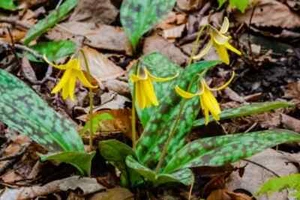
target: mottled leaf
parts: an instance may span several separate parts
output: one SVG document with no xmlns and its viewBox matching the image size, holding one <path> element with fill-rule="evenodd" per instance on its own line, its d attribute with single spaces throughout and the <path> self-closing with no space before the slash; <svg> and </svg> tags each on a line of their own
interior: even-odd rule
<svg viewBox="0 0 300 200">
<path fill-rule="evenodd" d="M 98 131 L 101 125 L 101 122 L 104 121 L 108 120 L 112 120 L 114 119 L 113 116 L 108 113 L 99 113 L 101 114 L 97 114 L 92 117 L 92 119 L 90 119 L 86 122 L 84 127 L 80 130 L 80 133 L 83 134 L 89 131 L 91 126 L 92 126 L 92 130 L 94 131 Z"/>
<path fill-rule="evenodd" d="M 186 185 L 190 185 L 194 182 L 194 177 L 192 171 L 188 169 L 179 170 L 173 173 L 167 174 L 157 174 L 152 170 L 144 166 L 135 160 L 131 155 L 126 158 L 126 162 L 127 166 L 136 171 L 142 176 L 149 182 L 156 186 L 163 184 L 170 183 L 182 183 Z"/>
<path fill-rule="evenodd" d="M 249 0 L 229 0 L 229 3 L 231 7 L 239 9 L 242 12 L 244 12 L 247 7 L 249 4 Z M 228 0 L 218 0 L 219 6 L 220 7 Z"/>
<path fill-rule="evenodd" d="M 74 42 L 66 40 L 64 40 L 60 41 L 42 42 L 41 42 L 35 45 L 29 47 L 41 55 L 45 55 L 48 59 L 48 60 L 53 61 L 57 60 L 66 56 L 68 56 L 72 54 L 76 51 L 76 45 Z M 25 54 L 29 60 L 37 62 L 43 62 L 43 60 L 40 60 L 37 58 L 32 54 L 28 52 Z"/>
<path fill-rule="evenodd" d="M 15 10 L 16 8 L 16 7 L 13 0 L 0 0 L 0 8 L 8 10 Z"/>
<path fill-rule="evenodd" d="M 291 190 L 291 196 L 293 196 L 297 199 L 300 199 L 300 174 L 292 174 L 285 176 L 281 177 L 277 177 L 269 179 L 268 181 L 263 184 L 257 193 L 257 195 L 267 194 L 269 195 L 275 192 L 279 192 L 285 189 L 287 189 Z"/>
<path fill-rule="evenodd" d="M 223 136 L 212 137 L 201 139 L 196 140 L 186 145 L 172 157 L 168 164 L 164 169 L 164 173 L 170 173 L 179 169 L 187 168 L 191 167 L 208 166 L 221 166 L 227 163 L 232 163 L 244 158 L 249 157 L 264 150 L 265 149 L 277 145 L 281 143 L 290 142 L 295 142 L 300 141 L 300 134 L 286 130 L 276 129 L 274 130 L 270 130 L 254 132 L 250 133 L 229 135 Z"/>
<path fill-rule="evenodd" d="M 86 153 L 84 152 L 61 152 L 59 153 L 43 155 L 40 156 L 42 161 L 51 160 L 58 162 L 62 162 L 73 165 L 76 169 L 77 168 L 82 175 L 86 175 L 90 176 L 92 160 L 95 154 L 95 152 Z"/>
<path fill-rule="evenodd" d="M 284 108 L 294 106 L 294 104 L 288 102 L 276 101 L 274 102 L 252 103 L 253 104 L 246 105 L 236 108 L 229 109 L 222 111 L 221 115 L 220 116 L 220 120 L 230 119 L 235 118 L 252 115 L 254 114 L 258 114 L 269 111 L 281 108 Z M 193 127 L 194 126 L 195 127 L 199 126 L 203 126 L 205 124 L 205 120 L 206 119 L 202 118 L 201 119 L 194 121 Z M 213 119 L 210 115 L 209 121 L 213 121 Z"/>
<path fill-rule="evenodd" d="M 121 22 L 127 35 L 129 38 L 133 47 L 135 48 L 143 34 L 150 30 L 158 21 L 172 9 L 176 1 L 177 0 L 124 0 L 121 7 L 120 14 Z"/>
<path fill-rule="evenodd" d="M 50 28 L 51 28 L 55 25 L 60 21 L 65 18 L 70 11 L 77 5 L 78 1 L 79 0 L 67 0 L 63 3 L 62 3 L 60 7 L 50 13 L 46 18 L 41 20 L 34 26 L 28 31 L 24 39 L 24 44 L 29 44 L 30 42 L 44 33 Z"/>
<path fill-rule="evenodd" d="M 102 156 L 109 162 L 119 169 L 121 173 L 121 185 L 125 187 L 131 186 L 132 187 L 139 184 L 143 181 L 138 173 L 133 170 L 127 168 L 127 166 L 125 162 L 127 156 L 131 156 L 136 157 L 134 152 L 132 148 L 125 144 L 119 141 L 114 139 L 109 139 L 111 140 L 107 140 L 99 142 L 99 149 Z"/>
<path fill-rule="evenodd" d="M 77 151 L 84 152 L 84 147 L 81 139 L 76 130 L 76 125 L 72 123 L 64 117 L 57 113 L 50 107 L 30 88 L 20 80 L 15 77 L 4 70 L 0 70 L 0 120 L 16 131 L 29 137 L 36 142 L 40 144 L 50 151 L 52 152 L 65 151 Z"/>
<path fill-rule="evenodd" d="M 184 137 L 191 129 L 194 121 L 200 109 L 199 98 L 193 98 L 188 100 L 184 99 L 177 95 L 174 89 L 176 85 L 178 85 L 185 90 L 193 79 L 196 84 L 192 84 L 191 92 L 196 93 L 198 90 L 197 74 L 202 72 L 203 70 L 211 68 L 218 64 L 218 61 L 202 61 L 204 62 L 195 63 L 189 66 L 183 71 L 179 75 L 164 91 L 164 96 L 161 100 L 160 105 L 156 108 L 155 113 L 150 118 L 144 129 L 141 137 L 137 144 L 136 150 L 137 156 L 140 162 L 151 169 L 155 168 L 160 156 L 163 146 L 172 130 L 175 122 L 176 122 L 175 135 L 172 139 L 168 148 L 168 153 L 166 157 L 166 161 L 179 149 L 184 145 Z M 158 68 L 153 68 L 152 74 L 156 70 L 161 70 Z M 182 114 L 178 117 L 180 109 L 182 109 Z"/>
</svg>

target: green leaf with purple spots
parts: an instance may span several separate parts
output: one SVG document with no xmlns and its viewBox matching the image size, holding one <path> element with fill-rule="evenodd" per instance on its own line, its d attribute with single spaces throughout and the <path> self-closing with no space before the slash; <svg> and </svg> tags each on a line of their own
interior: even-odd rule
<svg viewBox="0 0 300 200">
<path fill-rule="evenodd" d="M 252 115 L 257 114 L 277 109 L 291 107 L 295 105 L 289 102 L 277 101 L 273 101 L 275 102 L 270 102 L 254 103 L 236 108 L 229 109 L 223 110 L 221 114 L 220 115 L 220 120 L 230 119 L 240 117 Z M 205 125 L 205 120 L 206 119 L 203 118 L 196 120 L 193 125 L 194 127 L 201 126 Z M 213 121 L 213 119 L 210 115 L 209 121 Z"/>
<path fill-rule="evenodd" d="M 70 164 L 76 168 L 82 175 L 86 175 L 90 176 L 91 172 L 91 168 L 92 160 L 96 152 L 92 152 L 88 153 L 84 152 L 61 152 L 59 153 L 58 153 L 43 155 L 40 156 L 42 161 L 51 160 L 58 162 L 63 162 L 69 164 Z"/>
<path fill-rule="evenodd" d="M 184 138 L 191 129 L 194 121 L 200 109 L 199 98 L 194 98 L 186 100 L 177 95 L 174 89 L 177 84 L 186 91 L 189 84 L 194 81 L 190 91 L 194 93 L 198 92 L 198 73 L 200 73 L 204 70 L 207 70 L 214 67 L 220 61 L 202 61 L 204 62 L 195 63 L 189 66 L 180 73 L 178 77 L 168 84 L 166 88 L 160 91 L 156 90 L 157 93 L 163 93 L 162 97 L 160 100 L 160 105 L 155 108 L 155 110 L 148 121 L 145 125 L 142 135 L 137 144 L 136 151 L 137 156 L 140 162 L 151 169 L 154 169 L 159 159 L 163 147 L 174 125 L 176 126 L 175 130 L 176 134 L 172 139 L 168 147 L 168 151 L 164 165 L 169 160 L 171 156 L 185 144 Z M 156 70 L 160 73 L 161 69 L 153 66 L 152 73 L 155 74 Z M 181 109 L 182 110 L 181 116 L 178 116 Z"/>
<path fill-rule="evenodd" d="M 57 113 L 42 100 L 35 92 L 19 79 L 4 70 L 0 70 L 0 120 L 12 129 L 20 133 L 26 135 L 36 142 L 43 146 L 51 152 L 68 151 L 73 151 L 84 152 L 84 146 L 82 141 L 76 130 L 76 125 L 64 117 Z"/>
<path fill-rule="evenodd" d="M 122 25 L 133 47 L 136 48 L 140 38 L 165 16 L 169 12 L 170 12 L 174 5 L 177 0 L 124 0 L 121 7 L 120 13 L 120 17 Z"/>
<path fill-rule="evenodd" d="M 168 183 L 181 183 L 185 185 L 190 185 L 194 182 L 194 178 L 193 174 L 191 170 L 187 168 L 185 169 L 179 170 L 173 173 L 163 174 L 157 174 L 152 170 L 144 166 L 137 161 L 131 156 L 126 157 L 126 162 L 127 166 L 139 173 L 147 182 L 151 182 L 154 186 L 156 186 Z"/>
<path fill-rule="evenodd" d="M 204 166 L 221 166 L 225 164 L 235 162 L 241 159 L 249 157 L 266 149 L 282 143 L 291 142 L 300 142 L 300 134 L 288 130 L 274 129 L 276 130 L 257 131 L 259 132 L 245 133 L 213 137 L 201 139 L 196 140 L 186 145 L 175 154 L 164 169 L 163 173 L 171 173 L 177 170 L 186 168 Z"/>
</svg>

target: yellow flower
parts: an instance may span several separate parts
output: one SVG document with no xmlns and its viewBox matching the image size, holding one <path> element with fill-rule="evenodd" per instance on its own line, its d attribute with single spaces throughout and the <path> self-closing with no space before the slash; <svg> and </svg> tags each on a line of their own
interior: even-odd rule
<svg viewBox="0 0 300 200">
<path fill-rule="evenodd" d="M 175 90 L 181 97 L 189 99 L 199 95 L 200 99 L 200 105 L 202 109 L 204 117 L 205 117 L 205 124 L 206 126 L 209 122 L 209 112 L 216 121 L 220 120 L 220 118 L 221 110 L 218 102 L 214 96 L 212 92 L 213 91 L 218 91 L 223 89 L 227 87 L 233 79 L 235 74 L 234 71 L 232 75 L 232 76 L 228 82 L 218 88 L 210 88 L 203 77 L 200 81 L 201 87 L 201 91 L 195 94 L 190 93 L 181 89 L 181 88 L 177 86 L 176 85 Z"/>
<path fill-rule="evenodd" d="M 84 74 L 80 65 L 80 63 L 79 59 L 70 59 L 66 64 L 58 65 L 51 63 L 44 55 L 44 60 L 50 65 L 56 68 L 61 70 L 65 70 L 64 74 L 63 75 L 58 83 L 53 89 L 50 93 L 58 93 L 61 89 L 62 91 L 62 95 L 63 99 L 67 99 L 68 97 L 72 100 L 74 100 L 74 94 L 76 82 L 77 78 L 85 87 L 91 88 L 95 88 L 98 86 L 93 86 L 88 80 Z"/>
<path fill-rule="evenodd" d="M 225 18 L 222 25 L 220 31 L 215 28 L 211 26 L 209 26 L 209 31 L 210 39 L 208 43 L 202 50 L 199 54 L 193 57 L 193 59 L 197 60 L 201 58 L 208 53 L 212 46 L 214 46 L 219 57 L 221 61 L 227 64 L 231 63 L 230 62 L 229 57 L 227 50 L 228 49 L 235 53 L 241 56 L 241 52 L 234 47 L 229 43 L 229 39 L 232 37 L 224 35 L 227 33 L 229 26 L 229 21 L 227 17 L 225 17 Z"/>
<path fill-rule="evenodd" d="M 134 96 L 139 108 L 142 109 L 149 107 L 153 105 L 155 106 L 159 105 L 154 89 L 153 82 L 163 82 L 168 81 L 177 77 L 179 75 L 177 74 L 172 77 L 161 78 L 153 75 L 146 69 L 144 65 L 140 64 L 139 63 L 137 71 L 137 74 L 133 74 L 130 76 L 130 80 L 134 83 Z"/>
</svg>

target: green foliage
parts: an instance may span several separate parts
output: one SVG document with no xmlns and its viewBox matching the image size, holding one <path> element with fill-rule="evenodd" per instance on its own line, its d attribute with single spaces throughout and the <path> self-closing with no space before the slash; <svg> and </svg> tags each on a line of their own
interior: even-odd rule
<svg viewBox="0 0 300 200">
<path fill-rule="evenodd" d="M 181 105 L 183 111 L 175 129 L 176 133 L 175 137 L 173 138 L 169 147 L 166 162 L 169 158 L 169 155 L 173 154 L 184 145 L 184 136 L 191 130 L 193 123 L 199 112 L 199 98 L 194 98 L 187 100 L 183 99 L 178 95 L 175 92 L 173 88 L 177 85 L 184 89 L 186 89 L 191 81 L 198 79 L 198 73 L 200 73 L 204 70 L 214 67 L 219 61 L 202 61 L 204 62 L 195 63 L 189 66 L 180 73 L 178 77 L 167 85 L 156 88 L 156 92 L 164 95 L 160 100 L 160 105 L 155 108 L 154 115 L 153 113 L 146 124 L 145 123 L 144 131 L 136 147 L 136 153 L 140 162 L 152 169 L 156 166 L 162 151 L 163 145 L 166 141 L 172 129 L 181 109 Z M 161 72 L 174 70 L 174 65 L 166 65 L 162 68 L 152 68 L 159 71 L 153 71 L 149 68 L 150 73 L 155 75 Z M 192 84 L 191 92 L 197 93 L 198 88 L 198 84 Z M 165 73 L 160 75 L 160 77 L 164 77 Z M 156 59 L 157 63 L 160 59 Z M 170 70 L 167 68 L 172 67 Z"/>
<path fill-rule="evenodd" d="M 249 5 L 249 0 L 229 0 L 229 5 L 234 8 L 236 8 L 239 9 L 241 12 L 244 12 L 245 10 L 248 6 Z M 218 3 L 219 3 L 219 7 L 221 7 L 225 2 L 228 1 L 228 0 L 218 0 Z"/>
<path fill-rule="evenodd" d="M 297 199 L 300 199 L 300 174 L 291 174 L 286 176 L 273 178 L 264 183 L 259 190 L 257 195 L 268 194 L 272 194 L 272 193 L 281 191 L 285 189 L 289 189 L 291 193 L 291 196 L 293 196 Z"/>
<path fill-rule="evenodd" d="M 42 155 L 40 156 L 42 161 L 49 160 L 51 160 L 57 162 L 62 162 L 70 164 L 77 168 L 82 175 L 90 175 L 91 166 L 92 160 L 95 154 L 95 152 L 86 153 L 84 152 L 62 152 L 58 153 L 45 155 Z"/>
<path fill-rule="evenodd" d="M 236 108 L 229 109 L 222 111 L 221 115 L 220 116 L 220 120 L 230 119 L 240 117 L 247 116 L 255 114 L 259 114 L 265 112 L 281 108 L 291 107 L 295 105 L 293 104 L 288 102 L 276 101 L 274 102 L 270 102 L 254 103 Z M 199 126 L 203 126 L 205 124 L 205 120 L 206 119 L 202 118 L 201 119 L 194 121 L 193 127 L 194 126 L 195 127 Z M 214 119 L 210 116 L 209 120 L 211 121 Z"/>
<path fill-rule="evenodd" d="M 8 10 L 15 10 L 16 8 L 16 7 L 13 0 L 0 0 L 0 8 Z"/>
<path fill-rule="evenodd" d="M 76 45 L 74 42 L 66 40 L 61 40 L 61 41 L 41 42 L 35 45 L 29 47 L 32 49 L 37 52 L 41 55 L 45 55 L 48 59 L 48 60 L 53 61 L 72 54 L 76 51 Z M 38 59 L 32 54 L 28 52 L 25 55 L 27 56 L 29 60 L 38 62 L 42 62 Z"/>
<path fill-rule="evenodd" d="M 84 152 L 84 147 L 82 141 L 75 128 L 75 125 L 57 113 L 50 107 L 30 88 L 18 79 L 4 70 L 0 70 L 0 120 L 6 124 L 11 128 L 29 137 L 36 142 L 42 145 L 51 152 L 66 151 L 75 151 Z"/>
<path fill-rule="evenodd" d="M 50 28 L 51 28 L 55 25 L 60 21 L 65 18 L 68 13 L 77 5 L 78 1 L 79 0 L 66 0 L 59 8 L 54 11 L 51 12 L 45 19 L 41 20 L 34 26 L 28 31 L 24 39 L 24 44 L 28 45 L 30 42 L 44 33 Z"/>
<path fill-rule="evenodd" d="M 239 160 L 253 155 L 262 151 L 267 148 L 272 147 L 278 144 L 288 142 L 293 142 L 300 141 L 300 134 L 286 130 L 276 129 L 274 130 L 270 130 L 254 132 L 250 133 L 229 135 L 205 138 L 196 140 L 186 145 L 172 157 L 168 164 L 165 168 L 164 172 L 167 173 L 173 172 L 175 170 L 192 167 L 205 166 L 221 166 L 225 164 L 235 162 Z"/>
<path fill-rule="evenodd" d="M 132 45 L 135 49 L 138 43 L 140 38 L 148 31 L 165 15 L 172 9 L 176 1 L 177 0 L 124 0 L 121 7 L 120 14 L 121 22 L 128 37 Z"/>
<path fill-rule="evenodd" d="M 14 76 L 3 70 L 0 70 L 0 120 L 10 128 L 29 137 L 33 140 L 46 148 L 51 154 L 41 156 L 43 161 L 46 159 L 69 163 L 76 167 L 82 174 L 90 174 L 91 163 L 94 153 L 87 154 L 84 150 L 84 146 L 80 137 L 75 129 L 76 125 L 71 122 L 57 113 L 50 107 L 31 89 L 25 84 Z"/>
<path fill-rule="evenodd" d="M 99 130 L 101 126 L 101 122 L 107 120 L 112 120 L 114 119 L 113 116 L 107 113 L 99 113 L 101 114 L 97 114 L 92 117 L 92 120 L 88 120 L 85 125 L 80 131 L 81 134 L 83 134 L 89 131 L 89 130 L 92 124 L 92 127 L 93 131 L 97 131 Z"/>
</svg>

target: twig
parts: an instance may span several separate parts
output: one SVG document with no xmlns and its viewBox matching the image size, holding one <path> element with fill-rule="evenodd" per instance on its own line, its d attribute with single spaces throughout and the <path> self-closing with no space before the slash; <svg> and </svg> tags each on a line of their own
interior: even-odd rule
<svg viewBox="0 0 300 200">
<path fill-rule="evenodd" d="M 280 175 L 268 168 L 260 164 L 250 160 L 246 159 L 241 159 L 243 160 L 250 163 L 260 167 L 266 170 L 274 175 L 274 176 L 279 177 L 280 177 Z"/>
<path fill-rule="evenodd" d="M 32 49 L 26 46 L 19 44 L 14 44 L 14 47 L 17 49 L 26 51 L 34 55 L 35 57 L 39 58 L 43 58 L 43 56 L 39 54 L 39 53 Z M 10 47 L 13 45 L 2 41 L 0 41 L 0 45 L 5 46 L 10 48 Z"/>
<path fill-rule="evenodd" d="M 14 25 L 22 27 L 26 29 L 30 29 L 31 27 L 32 26 L 19 20 L 17 20 L 14 18 L 12 18 L 0 17 L 0 22 L 8 23 Z"/>
</svg>

